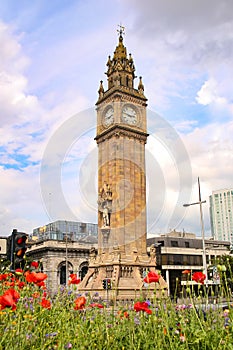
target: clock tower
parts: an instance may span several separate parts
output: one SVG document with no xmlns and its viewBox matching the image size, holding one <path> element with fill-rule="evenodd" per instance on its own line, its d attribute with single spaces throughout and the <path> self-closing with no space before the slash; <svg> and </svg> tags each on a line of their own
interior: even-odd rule
<svg viewBox="0 0 233 350">
<path fill-rule="evenodd" d="M 135 297 L 136 291 L 140 293 L 144 285 L 143 280 L 147 271 L 156 269 L 156 258 L 152 247 L 150 257 L 147 253 L 146 240 L 146 185 L 145 162 L 145 146 L 148 136 L 147 131 L 146 114 L 147 100 L 144 94 L 144 87 L 140 76 L 137 88 L 134 87 L 135 73 L 134 61 L 131 54 L 127 55 L 127 50 L 123 43 L 123 27 L 119 29 L 119 41 L 112 58 L 108 57 L 106 74 L 108 87 L 105 92 L 102 80 L 98 91 L 99 95 L 97 103 L 97 126 L 95 139 L 98 146 L 98 254 L 91 252 L 89 269 L 80 287 L 97 291 L 103 289 L 102 284 L 103 278 L 111 279 L 113 298 L 120 299 Z M 155 289 L 166 289 L 166 282 L 161 278 Z"/>
</svg>

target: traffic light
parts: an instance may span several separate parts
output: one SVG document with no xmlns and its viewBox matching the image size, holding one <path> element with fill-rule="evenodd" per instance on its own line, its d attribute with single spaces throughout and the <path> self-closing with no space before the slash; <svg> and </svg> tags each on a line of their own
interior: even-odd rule
<svg viewBox="0 0 233 350">
<path fill-rule="evenodd" d="M 107 278 L 102 280 L 104 281 L 102 282 L 103 284 L 103 289 L 107 290 L 111 289 L 111 279 Z"/>
<path fill-rule="evenodd" d="M 107 279 L 107 288 L 108 290 L 111 289 L 111 279 Z"/>
<path fill-rule="evenodd" d="M 12 247 L 13 255 L 11 259 L 12 264 L 14 268 L 15 269 L 20 267 L 24 261 L 24 256 L 26 252 L 27 248 L 26 246 L 27 234 L 22 232 L 18 232 L 17 229 L 14 229 L 12 233 Z"/>
<path fill-rule="evenodd" d="M 106 291 L 107 287 L 107 280 L 105 278 L 102 283 L 103 283 L 103 289 L 105 289 Z"/>
</svg>

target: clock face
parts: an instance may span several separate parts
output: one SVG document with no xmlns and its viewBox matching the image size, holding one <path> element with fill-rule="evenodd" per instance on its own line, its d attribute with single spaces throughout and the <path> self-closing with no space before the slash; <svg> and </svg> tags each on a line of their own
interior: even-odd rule
<svg viewBox="0 0 233 350">
<path fill-rule="evenodd" d="M 108 108 L 104 113 L 103 120 L 104 125 L 107 127 L 111 125 L 113 123 L 114 119 L 114 111 L 112 107 Z"/>
<path fill-rule="evenodd" d="M 136 125 L 138 120 L 136 111 L 133 107 L 129 106 L 125 106 L 122 111 L 122 121 L 130 125 Z"/>
</svg>

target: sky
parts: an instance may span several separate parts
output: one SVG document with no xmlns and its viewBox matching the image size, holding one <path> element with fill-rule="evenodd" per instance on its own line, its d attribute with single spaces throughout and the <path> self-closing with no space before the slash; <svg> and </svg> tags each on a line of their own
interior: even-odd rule
<svg viewBox="0 0 233 350">
<path fill-rule="evenodd" d="M 148 103 L 148 141 L 146 148 L 148 233 L 153 235 L 168 232 L 173 229 L 201 234 L 199 205 L 184 208 L 182 204 L 196 202 L 198 198 L 197 178 L 200 177 L 202 199 L 207 201 L 203 205 L 206 236 L 210 236 L 209 197 L 213 190 L 233 187 L 233 26 L 233 2 L 229 0 L 144 0 L 83 1 L 1 0 L 0 5 L 0 157 L 0 236 L 9 236 L 14 228 L 29 233 L 35 228 L 56 220 L 73 220 L 97 223 L 97 147 L 94 140 L 96 124 L 95 104 L 98 98 L 99 81 L 103 79 L 106 90 L 106 64 L 108 56 L 112 55 L 118 42 L 118 24 L 125 27 L 124 43 L 128 53 L 132 53 L 138 77 L 142 76 Z"/>
</svg>

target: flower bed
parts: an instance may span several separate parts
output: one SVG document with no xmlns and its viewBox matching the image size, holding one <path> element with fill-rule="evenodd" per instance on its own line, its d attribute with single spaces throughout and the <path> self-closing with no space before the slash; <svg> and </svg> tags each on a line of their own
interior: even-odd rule
<svg viewBox="0 0 233 350">
<path fill-rule="evenodd" d="M 52 298 L 45 286 L 46 274 L 37 271 L 38 265 L 33 263 L 27 271 L 6 272 L 0 274 L 0 350 L 25 349 L 78 349 L 96 349 L 126 350 L 135 349 L 233 349 L 232 315 L 233 311 L 229 302 L 228 308 L 216 307 L 204 308 L 202 299 L 198 296 L 195 300 L 190 292 L 190 304 L 174 304 L 170 299 L 138 300 L 131 304 L 125 305 L 109 306 L 108 301 L 101 300 L 96 293 L 92 299 L 89 295 L 78 295 L 78 280 L 73 274 L 70 278 L 70 283 L 67 288 L 63 288 Z M 193 275 L 200 283 L 201 288 L 203 288 L 203 275 Z M 157 276 L 149 274 L 147 282 L 154 282 Z"/>
</svg>

